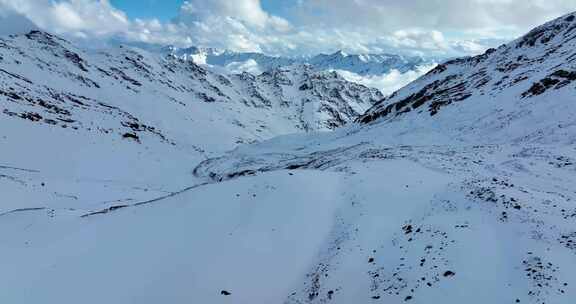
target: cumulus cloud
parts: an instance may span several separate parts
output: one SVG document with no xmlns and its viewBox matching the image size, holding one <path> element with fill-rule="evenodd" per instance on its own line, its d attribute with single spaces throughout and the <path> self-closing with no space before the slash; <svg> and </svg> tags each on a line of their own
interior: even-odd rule
<svg viewBox="0 0 576 304">
<path fill-rule="evenodd" d="M 162 22 L 156 19 L 141 20 L 128 18 L 125 13 L 115 8 L 106 0 L 0 0 L 0 7 L 7 7 L 23 15 L 42 28 L 52 32 L 93 42 L 94 38 L 123 40 L 159 44 L 173 44 L 177 46 L 198 46 L 224 48 L 239 51 L 263 52 L 274 55 L 309 55 L 322 52 L 326 53 L 342 50 L 351 53 L 380 53 L 384 52 L 436 56 L 456 56 L 480 53 L 486 49 L 512 39 L 536 25 L 574 9 L 574 0 L 415 0 L 407 1 L 385 0 L 316 0 L 294 1 L 290 23 L 286 18 L 272 14 L 263 9 L 260 0 L 189 0 L 184 2 L 177 16 L 169 22 Z"/>
<path fill-rule="evenodd" d="M 309 28 L 337 28 L 341 31 L 349 33 L 364 33 L 381 42 L 378 46 L 390 50 L 408 50 L 416 52 L 432 52 L 454 56 L 469 54 L 477 54 L 489 47 L 493 47 L 517 37 L 540 24 L 575 10 L 574 0 L 414 0 L 408 1 L 386 0 L 308 0 L 299 2 L 298 13 L 301 24 L 305 24 Z M 368 40 L 356 40 L 363 45 L 373 49 Z"/>
<path fill-rule="evenodd" d="M 255 60 L 251 59 L 248 60 L 243 62 L 233 62 L 225 66 L 225 70 L 233 74 L 238 74 L 243 72 L 247 72 L 252 74 L 257 75 L 261 74 L 263 72 L 259 65 Z"/>
<path fill-rule="evenodd" d="M 385 95 L 389 95 L 415 80 L 429 71 L 437 65 L 435 63 L 430 65 L 424 65 L 417 68 L 417 69 L 402 73 L 397 70 L 393 70 L 386 74 L 380 75 L 374 75 L 364 76 L 356 74 L 352 72 L 340 70 L 335 70 L 348 81 L 359 83 L 369 87 L 377 88 Z"/>
<path fill-rule="evenodd" d="M 396 48 L 416 49 L 425 50 L 444 50 L 448 49 L 448 45 L 444 36 L 441 32 L 433 30 L 429 31 L 417 29 L 410 29 L 408 30 L 399 30 L 392 33 L 388 36 L 383 36 L 381 39 Z"/>
<path fill-rule="evenodd" d="M 76 0 L 60 1 L 56 2 L 47 0 L 0 0 L 0 6 L 18 13 L 31 20 L 40 27 L 59 34 L 68 34 L 81 37 L 90 36 L 104 36 L 108 34 L 126 31 L 129 29 L 130 23 L 124 12 L 116 9 L 106 0 L 94 1 L 96 0 Z"/>
<path fill-rule="evenodd" d="M 177 17 L 171 22 L 186 28 L 186 34 L 193 38 L 197 44 L 204 46 L 229 49 L 237 51 L 245 51 L 275 53 L 280 53 L 291 48 L 290 43 L 286 37 L 293 35 L 295 30 L 287 20 L 278 16 L 272 15 L 263 10 L 260 0 L 192 0 L 184 2 Z"/>
<path fill-rule="evenodd" d="M 550 19 L 574 10 L 574 0 L 414 0 L 408 1 L 386 0 L 308 0 L 300 2 L 300 15 L 305 18 L 307 23 L 370 27 L 394 31 L 412 27 L 432 29 L 443 31 L 448 30 L 459 30 L 489 28 L 510 28 L 524 31 Z M 355 18 L 349 18 L 353 11 Z"/>
<path fill-rule="evenodd" d="M 230 17 L 261 29 L 268 27 L 280 31 L 289 31 L 291 27 L 289 22 L 282 18 L 275 16 L 269 14 L 263 10 L 261 5 L 260 0 L 236 0 L 232 1 L 226 0 L 196 0 L 194 1 L 185 1 L 181 8 L 180 13 L 177 20 L 183 22 L 200 22 L 215 17 Z"/>
</svg>

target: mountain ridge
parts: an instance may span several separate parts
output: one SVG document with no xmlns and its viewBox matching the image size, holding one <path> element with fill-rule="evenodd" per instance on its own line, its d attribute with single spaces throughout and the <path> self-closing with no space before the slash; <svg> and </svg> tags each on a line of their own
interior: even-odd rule
<svg viewBox="0 0 576 304">
<path fill-rule="evenodd" d="M 451 60 L 441 64 L 424 76 L 381 101 L 356 120 L 362 124 L 391 122 L 401 120 L 412 120 L 419 116 L 428 121 L 447 120 L 442 111 L 462 111 L 458 116 L 466 117 L 479 116 L 465 109 L 481 109 L 480 104 L 506 97 L 509 102 L 496 105 L 497 109 L 484 108 L 484 122 L 486 126 L 504 125 L 512 123 L 514 119 L 527 115 L 519 111 L 528 104 L 539 103 L 533 100 L 547 100 L 547 95 L 557 90 L 561 99 L 568 99 L 574 86 L 574 64 L 576 56 L 573 50 L 576 35 L 573 14 L 568 14 L 537 28 L 520 38 L 496 49 L 491 49 L 482 55 Z M 561 124 L 570 125 L 571 117 L 561 114 L 556 117 Z M 425 112 L 430 116 L 444 116 L 436 119 L 425 119 Z M 554 107 L 567 107 L 567 104 L 556 103 Z M 458 128 L 465 129 L 464 120 Z M 552 124 L 548 129 L 553 132 Z"/>
<path fill-rule="evenodd" d="M 193 61 L 200 64 L 206 64 L 224 67 L 234 63 L 243 63 L 251 60 L 258 64 L 258 67 L 263 71 L 280 67 L 294 65 L 309 64 L 319 71 L 328 70 L 343 70 L 364 76 L 372 76 L 386 74 L 394 70 L 403 73 L 414 70 L 421 66 L 434 64 L 438 59 L 427 59 L 417 56 L 406 56 L 390 54 L 347 54 L 341 51 L 337 51 L 331 54 L 322 54 L 297 58 L 293 58 L 277 56 L 271 56 L 260 53 L 252 52 L 242 53 L 210 48 L 200 48 L 196 47 L 184 48 L 167 47 L 162 50 L 164 54 L 184 59 Z"/>
<path fill-rule="evenodd" d="M 307 66 L 277 68 L 255 77 L 246 73 L 237 75 L 223 75 L 210 71 L 191 62 L 175 58 L 156 58 L 154 55 L 137 49 L 123 48 L 111 49 L 110 51 L 85 52 L 74 47 L 69 42 L 45 32 L 34 31 L 22 36 L 1 40 L 4 52 L 12 52 L 1 57 L 5 64 L 12 64 L 14 69 L 23 75 L 31 73 L 24 68 L 26 59 L 37 65 L 37 68 L 51 72 L 66 81 L 78 83 L 79 88 L 73 94 L 67 94 L 67 100 L 58 100 L 55 94 L 48 91 L 53 100 L 44 100 L 43 104 L 29 101 L 29 105 L 39 105 L 47 110 L 56 109 L 56 104 L 69 102 L 82 103 L 78 100 L 83 87 L 91 92 L 86 94 L 102 94 L 105 90 L 126 90 L 133 95 L 160 95 L 176 107 L 186 107 L 187 103 L 199 101 L 209 105 L 210 103 L 233 103 L 236 107 L 246 107 L 266 112 L 267 110 L 284 111 L 286 108 L 286 125 L 292 124 L 293 130 L 328 130 L 350 121 L 368 106 L 383 97 L 378 91 L 348 82 L 334 73 L 313 71 Z M 59 91 L 65 88 L 61 84 L 48 79 L 31 80 L 34 77 L 20 75 L 3 69 L 6 82 L 12 78 L 32 86 L 33 83 L 46 83 L 48 87 L 55 85 Z M 24 100 L 13 88 L 4 86 L 3 94 L 12 101 Z M 6 108 L 4 114 L 17 117 L 22 115 Z M 118 104 L 115 107 L 125 107 L 132 103 Z M 60 119 L 49 118 L 51 123 Z M 29 41 L 33 45 L 31 50 L 27 44 Z M 54 110 L 52 114 L 64 114 Z M 123 87 L 113 83 L 116 82 L 122 83 Z M 307 109 L 301 108 L 307 103 Z"/>
</svg>

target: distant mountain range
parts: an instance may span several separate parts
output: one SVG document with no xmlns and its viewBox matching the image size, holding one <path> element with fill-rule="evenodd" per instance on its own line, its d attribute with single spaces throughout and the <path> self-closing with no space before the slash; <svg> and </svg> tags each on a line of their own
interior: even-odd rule
<svg viewBox="0 0 576 304">
<path fill-rule="evenodd" d="M 311 66 L 316 70 L 342 70 L 365 76 L 386 74 L 393 70 L 396 70 L 402 73 L 415 70 L 420 66 L 429 65 L 439 61 L 439 58 L 426 58 L 418 56 L 407 56 L 392 54 L 347 54 L 342 51 L 338 51 L 332 54 L 322 54 L 314 56 L 292 58 L 288 57 L 272 56 L 260 53 L 252 52 L 237 52 L 212 48 L 201 48 L 197 47 L 181 48 L 170 46 L 161 49 L 161 52 L 166 55 L 170 55 L 185 60 L 190 60 L 198 64 L 206 64 L 215 66 L 226 67 L 234 64 L 252 61 L 256 63 L 261 71 L 264 71 L 285 66 L 306 64 Z"/>
</svg>

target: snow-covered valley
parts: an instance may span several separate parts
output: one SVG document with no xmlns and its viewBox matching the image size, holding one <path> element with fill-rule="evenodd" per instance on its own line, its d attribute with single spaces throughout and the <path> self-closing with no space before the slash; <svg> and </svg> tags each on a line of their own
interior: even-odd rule
<svg viewBox="0 0 576 304">
<path fill-rule="evenodd" d="M 0 152 L 0 230 L 0 303 L 345 303 L 571 303 L 576 293 L 576 103 L 576 14 L 569 14 L 542 26 L 515 41 L 479 56 L 448 61 L 386 99 L 377 91 L 347 81 L 335 74 L 309 70 L 305 65 L 274 69 L 261 75 L 221 75 L 186 60 L 159 58 L 140 50 L 122 48 L 98 54 L 87 53 L 42 31 L 0 40 Z"/>
<path fill-rule="evenodd" d="M 311 71 L 308 66 L 295 66 L 271 70 L 258 76 L 249 74 L 227 75 L 211 72 L 191 62 L 159 57 L 144 51 L 122 47 L 94 53 L 78 49 L 66 41 L 47 33 L 36 31 L 30 33 L 1 40 L 0 55 L 2 67 L 0 71 L 2 107 L 0 126 L 4 131 L 0 143 L 2 151 L 2 186 L 9 193 L 16 191 L 0 208 L 0 212 L 16 208 L 41 207 L 75 208 L 100 205 L 104 202 L 132 200 L 172 191 L 187 185 L 192 166 L 206 158 L 216 156 L 241 144 L 264 140 L 277 135 L 299 132 L 315 132 L 331 130 L 355 119 L 384 96 L 376 90 L 346 81 L 335 73 Z"/>
</svg>

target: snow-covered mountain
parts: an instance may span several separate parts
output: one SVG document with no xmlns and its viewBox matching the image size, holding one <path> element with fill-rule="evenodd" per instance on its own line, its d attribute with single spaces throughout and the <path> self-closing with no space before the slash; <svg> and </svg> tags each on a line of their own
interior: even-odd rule
<svg viewBox="0 0 576 304">
<path fill-rule="evenodd" d="M 122 47 L 99 52 L 85 51 L 56 36 L 41 31 L 34 31 L 29 34 L 0 38 L 0 127 L 3 131 L 0 143 L 2 168 L 35 168 L 2 174 L 0 189 L 15 199 L 0 205 L 0 212 L 39 204 L 72 207 L 69 203 L 89 196 L 91 201 L 108 201 L 107 194 L 102 192 L 101 186 L 108 187 L 107 183 L 88 186 L 91 180 L 139 179 L 138 183 L 161 184 L 155 188 L 178 187 L 177 176 L 189 174 L 190 168 L 182 168 L 182 163 L 191 164 L 234 148 L 240 144 L 263 140 L 282 134 L 331 130 L 353 120 L 383 97 L 380 92 L 345 80 L 334 73 L 312 71 L 309 66 L 294 66 L 275 69 L 257 76 L 246 73 L 235 75 L 221 75 L 190 62 L 172 58 L 164 58 L 141 50 Z M 44 176 L 58 176 L 62 184 L 36 188 Z M 121 191 L 145 193 L 149 188 L 135 185 Z M 164 179 L 168 171 L 174 179 Z M 172 159 L 169 165 L 160 159 Z M 28 176 L 29 171 L 43 173 Z M 42 196 L 48 190 L 50 198 Z M 24 177 L 17 174 L 27 172 Z"/>
<path fill-rule="evenodd" d="M 376 90 L 348 82 L 334 73 L 315 72 L 308 66 L 293 66 L 274 69 L 257 76 L 245 73 L 237 75 L 220 75 L 190 62 L 171 57 L 161 58 L 137 49 L 121 48 L 95 52 L 84 51 L 55 36 L 39 31 L 35 31 L 28 34 L 1 40 L 2 45 L 1 52 L 3 68 L 2 94 L 6 100 L 3 113 L 10 116 L 56 126 L 66 126 L 76 129 L 107 130 L 113 133 L 123 134 L 129 132 L 175 141 L 176 135 L 164 136 L 161 132 L 168 127 L 162 125 L 165 116 L 193 128 L 195 124 L 220 130 L 229 129 L 240 129 L 233 132 L 237 141 L 251 141 L 285 133 L 297 132 L 301 130 L 330 130 L 354 119 L 383 96 Z M 108 116 L 124 115 L 126 122 Z M 106 124 L 107 119 L 119 125 L 115 128 Z M 148 125 L 132 127 L 139 120 Z M 163 113 L 150 110 L 155 108 L 162 108 Z"/>
<path fill-rule="evenodd" d="M 575 143 L 574 114 L 570 100 L 574 98 L 574 91 L 576 84 L 576 56 L 575 51 L 576 27 L 573 14 L 538 27 L 519 39 L 496 49 L 491 49 L 479 56 L 452 60 L 440 65 L 421 78 L 380 102 L 357 120 L 362 123 L 388 122 L 396 128 L 414 131 L 422 129 L 463 141 L 473 138 L 487 142 L 506 142 Z"/>
<path fill-rule="evenodd" d="M 255 62 L 260 70 L 264 71 L 281 67 L 306 64 L 311 66 L 316 70 L 320 71 L 337 70 L 342 70 L 365 76 L 370 76 L 386 74 L 393 70 L 397 70 L 401 73 L 417 70 L 418 67 L 432 64 L 437 61 L 434 58 L 426 59 L 416 56 L 406 56 L 391 54 L 347 54 L 341 51 L 338 51 L 332 54 L 322 54 L 310 57 L 304 57 L 292 58 L 266 55 L 261 53 L 249 52 L 245 53 L 209 48 L 199 48 L 195 47 L 187 48 L 183 48 L 167 47 L 162 50 L 162 53 L 172 55 L 185 60 L 191 60 L 198 64 L 206 64 L 223 67 L 227 67 L 231 65 L 244 63 L 250 61 Z"/>
<path fill-rule="evenodd" d="M 92 137 L 86 131 L 75 137 L 69 128 L 46 127 L 34 113 L 3 116 L 1 142 L 0 185 L 8 205 L 18 209 L 0 215 L 0 240 L 1 302 L 126 303 L 466 303 L 570 303 L 576 294 L 576 190 L 576 76 L 576 12 L 546 24 L 518 39 L 480 56 L 449 61 L 372 107 L 354 123 L 330 132 L 284 135 L 250 145 L 243 145 L 216 158 L 213 152 L 201 161 L 180 145 L 195 145 L 194 132 L 204 132 L 216 142 L 222 139 L 215 124 L 178 123 L 178 111 L 165 112 L 166 103 L 129 97 L 134 93 L 107 95 L 96 89 L 89 95 L 99 97 L 138 118 L 140 145 L 129 136 Z M 3 82 L 12 79 L 3 89 L 3 104 L 22 106 L 41 101 L 19 92 L 63 82 L 56 68 L 92 69 L 103 61 L 124 60 L 126 49 L 88 64 L 58 51 L 60 62 L 47 74 L 44 54 L 35 66 L 18 64 L 20 51 L 2 47 L 2 68 Z M 281 69 L 261 77 L 284 84 L 284 75 L 294 75 Z M 89 80 L 66 80 L 59 88 L 69 90 Z M 126 66 L 126 76 L 143 83 L 146 79 Z M 113 84 L 138 90 L 137 86 L 119 79 Z M 199 69 L 213 75 L 195 65 L 184 66 L 185 75 Z M 237 119 L 246 119 L 252 112 L 237 112 Z M 52 45 L 33 54 L 59 50 Z M 94 76 L 92 81 L 102 87 L 105 82 Z M 182 79 L 174 77 L 168 81 L 172 86 Z M 176 145 L 164 144 L 161 135 Z M 229 102 L 207 104 L 232 106 Z M 128 116 L 116 115 L 134 123 Z"/>
<path fill-rule="evenodd" d="M 305 62 L 297 59 L 282 57 L 269 56 L 261 53 L 253 52 L 236 52 L 212 48 L 191 47 L 185 48 L 177 48 L 173 46 L 168 46 L 160 50 L 160 53 L 177 57 L 184 60 L 189 60 L 199 64 L 206 64 L 224 67 L 234 63 L 240 63 L 252 60 L 258 63 L 260 68 L 263 70 L 268 70 L 293 65 L 304 64 Z"/>
</svg>

